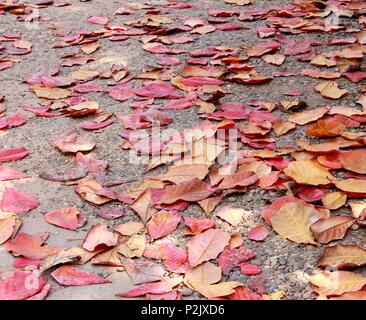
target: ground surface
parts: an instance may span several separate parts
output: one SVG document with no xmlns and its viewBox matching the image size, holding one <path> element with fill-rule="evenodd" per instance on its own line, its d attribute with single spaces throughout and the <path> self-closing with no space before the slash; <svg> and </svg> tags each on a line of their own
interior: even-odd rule
<svg viewBox="0 0 366 320">
<path fill-rule="evenodd" d="M 102 223 L 112 227 L 120 223 L 139 219 L 127 205 L 116 202 L 107 204 L 102 207 L 121 206 L 126 212 L 123 217 L 113 220 L 106 220 L 98 217 L 99 208 L 87 203 L 76 194 L 73 187 L 39 178 L 41 172 L 59 172 L 74 166 L 74 157 L 62 153 L 49 143 L 49 139 L 79 126 L 83 119 L 65 117 L 47 118 L 37 117 L 23 110 L 25 106 L 35 105 L 46 101 L 36 97 L 27 84 L 22 81 L 46 68 L 59 67 L 62 55 L 69 52 L 78 52 L 80 47 L 76 46 L 56 49 L 52 47 L 58 39 L 50 28 L 51 25 L 74 32 L 80 30 L 98 30 L 101 26 L 89 24 L 86 20 L 92 16 L 109 16 L 112 20 L 111 25 L 121 25 L 122 21 L 143 16 L 146 10 L 136 10 L 134 14 L 126 16 L 113 15 L 119 7 L 129 5 L 124 1 L 108 1 L 96 0 L 84 2 L 69 0 L 70 5 L 62 7 L 49 6 L 40 10 L 41 17 L 48 17 L 49 21 L 40 21 L 38 29 L 29 28 L 13 14 L 0 15 L 0 34 L 19 32 L 22 37 L 33 44 L 32 53 L 22 56 L 15 56 L 19 61 L 13 67 L 0 72 L 0 95 L 4 95 L 8 114 L 20 112 L 28 117 L 25 125 L 0 132 L 0 149 L 24 146 L 31 152 L 25 159 L 7 164 L 11 168 L 22 171 L 32 178 L 0 182 L 0 192 L 9 187 L 14 187 L 18 190 L 30 194 L 39 200 L 40 205 L 29 213 L 22 215 L 23 224 L 20 231 L 32 234 L 42 232 L 51 232 L 46 244 L 63 248 L 81 245 L 91 225 Z M 271 203 L 275 198 L 285 194 L 285 190 L 266 190 L 259 188 L 252 188 L 244 193 L 230 195 L 222 200 L 215 212 L 227 205 L 243 208 L 249 212 L 239 227 L 233 229 L 228 224 L 218 220 L 217 225 L 224 230 L 239 232 L 244 235 L 244 243 L 257 252 L 257 257 L 250 262 L 261 267 L 261 276 L 267 278 L 266 289 L 269 294 L 283 290 L 286 299 L 314 299 L 315 295 L 304 274 L 311 273 L 322 252 L 322 247 L 297 244 L 283 239 L 271 229 L 269 237 L 263 243 L 248 240 L 245 236 L 252 228 L 262 222 L 260 213 L 264 206 Z M 296 90 L 304 92 L 301 98 L 310 109 L 323 105 L 335 105 L 339 104 L 356 107 L 355 101 L 358 97 L 360 84 L 354 84 L 344 78 L 338 80 L 340 87 L 347 89 L 350 94 L 341 100 L 331 101 L 325 99 L 313 89 L 318 79 L 301 76 L 277 77 L 267 84 L 249 85 L 227 83 L 222 87 L 228 94 L 220 99 L 220 103 L 235 101 L 244 103 L 253 99 L 268 100 L 277 103 L 283 99 L 286 92 Z M 92 158 L 109 161 L 110 176 L 141 180 L 144 176 L 144 162 L 130 162 L 128 150 L 121 149 L 121 124 L 116 120 L 113 125 L 95 132 L 79 130 L 82 134 L 94 138 L 97 147 L 89 154 Z M 122 42 L 99 39 L 100 49 L 91 55 L 98 60 L 87 65 L 89 70 L 109 70 L 114 63 L 122 63 L 132 76 L 138 75 L 148 66 L 156 66 L 155 60 L 162 55 L 149 53 L 143 49 L 138 35 Z M 47 299 L 116 299 L 115 294 L 131 289 L 133 284 L 122 268 L 93 265 L 89 263 L 81 268 L 110 277 L 111 283 L 83 287 L 61 286 L 47 274 L 47 281 L 53 286 Z M 202 35 L 194 35 L 195 41 L 173 46 L 188 51 L 209 46 L 241 47 L 255 44 L 260 40 L 257 36 L 256 28 L 264 25 L 264 21 L 240 22 L 251 27 L 247 30 L 219 31 Z M 87 225 L 76 231 L 68 231 L 49 224 L 44 220 L 43 215 L 51 210 L 63 207 L 76 207 L 88 217 Z M 167 10 L 165 14 L 176 21 L 184 17 L 197 17 L 204 20 L 208 18 L 207 10 L 216 9 L 229 10 L 237 7 L 220 0 L 194 1 L 197 7 L 181 10 Z M 249 63 L 256 66 L 259 73 L 267 75 L 280 70 L 286 70 L 299 74 L 305 64 L 290 55 L 282 66 L 269 65 L 259 58 L 252 58 Z M 130 101 L 120 102 L 112 99 L 107 93 L 87 93 L 88 99 L 97 101 L 104 112 L 111 113 L 131 114 Z M 193 107 L 188 109 L 164 111 L 174 120 L 170 126 L 179 130 L 191 128 L 201 121 Z M 305 136 L 302 126 L 276 140 L 276 146 L 294 146 L 294 140 Z M 0 251 L 0 271 L 4 272 L 12 268 L 14 257 L 1 246 Z M 310 35 L 324 44 L 316 47 L 318 52 L 327 51 L 327 41 L 333 37 L 345 35 L 337 33 L 314 33 Z M 365 235 L 364 230 L 350 230 L 343 241 L 349 244 L 362 242 Z M 256 0 L 254 5 L 245 6 L 246 9 L 285 5 L 291 1 L 266 1 Z M 233 270 L 225 280 L 239 281 L 245 284 L 252 278 L 241 274 L 239 270 Z M 177 231 L 167 237 L 184 248 L 186 240 Z M 203 211 L 195 204 L 184 211 L 183 215 L 201 216 Z M 185 298 L 197 299 L 201 297 L 198 293 L 182 287 Z M 81 67 L 75 66 L 70 68 L 62 68 L 61 75 L 66 75 Z M 154 175 L 167 170 L 161 167 L 147 174 Z M 295 40 L 304 38 L 303 34 L 290 36 Z M 106 80 L 96 79 L 96 83 L 106 86 Z M 238 23 L 236 15 L 225 19 Z M 183 61 L 187 54 L 174 56 Z M 283 111 L 278 109 L 273 113 L 280 116 Z M 134 82 L 141 86 L 140 79 Z"/>
</svg>

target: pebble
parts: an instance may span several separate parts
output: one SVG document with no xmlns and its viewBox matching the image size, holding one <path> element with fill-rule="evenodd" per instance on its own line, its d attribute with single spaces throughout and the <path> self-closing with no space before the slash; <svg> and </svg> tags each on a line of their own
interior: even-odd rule
<svg viewBox="0 0 366 320">
<path fill-rule="evenodd" d="M 284 265 L 288 264 L 287 263 L 287 261 L 285 257 L 281 256 L 278 261 L 279 261 L 279 264 Z"/>
<path fill-rule="evenodd" d="M 236 200 L 236 198 L 234 197 L 229 197 L 228 200 L 230 202 L 235 202 Z"/>
<path fill-rule="evenodd" d="M 355 231 L 359 230 L 360 226 L 357 224 L 353 224 L 351 228 L 354 232 Z"/>
<path fill-rule="evenodd" d="M 189 296 L 193 294 L 193 291 L 190 289 L 186 287 L 183 288 L 179 291 L 181 292 L 183 296 Z"/>
</svg>

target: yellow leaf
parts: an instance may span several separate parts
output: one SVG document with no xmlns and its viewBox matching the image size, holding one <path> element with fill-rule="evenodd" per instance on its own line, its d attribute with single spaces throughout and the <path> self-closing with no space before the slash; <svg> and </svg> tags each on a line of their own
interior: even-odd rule
<svg viewBox="0 0 366 320">
<path fill-rule="evenodd" d="M 322 167 L 321 165 L 314 161 L 310 160 L 302 160 L 298 161 L 291 162 L 288 166 L 284 171 L 285 174 L 295 180 L 297 183 L 313 185 L 323 185 L 328 184 L 332 181 L 330 181 L 333 177 L 326 168 Z"/>
<path fill-rule="evenodd" d="M 314 219 L 319 215 L 314 208 L 298 203 L 293 202 L 291 203 L 287 203 L 282 206 L 278 212 L 273 215 L 270 221 L 274 230 L 282 237 L 289 240 L 299 243 L 312 244 L 316 244 L 316 243 L 310 230 L 310 226 L 314 223 Z"/>
<path fill-rule="evenodd" d="M 322 198 L 322 202 L 325 207 L 332 210 L 335 210 L 341 207 L 345 204 L 347 199 L 347 195 L 342 192 L 331 192 L 333 193 L 329 193 Z"/>
<path fill-rule="evenodd" d="M 316 274 L 310 278 L 310 282 L 317 287 L 315 290 L 318 294 L 328 296 L 341 295 L 346 292 L 350 292 L 359 291 L 366 283 L 366 277 L 361 275 L 346 271 L 336 271 L 332 272 L 328 271 L 323 271 Z"/>
</svg>

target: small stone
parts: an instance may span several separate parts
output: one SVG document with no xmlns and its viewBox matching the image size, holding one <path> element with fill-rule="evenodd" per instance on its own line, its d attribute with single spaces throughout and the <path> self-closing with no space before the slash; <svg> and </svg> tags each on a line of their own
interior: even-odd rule
<svg viewBox="0 0 366 320">
<path fill-rule="evenodd" d="M 183 296 L 188 296 L 192 295 L 193 291 L 189 288 L 187 287 L 185 287 L 181 289 L 180 292 L 181 292 Z"/>
<path fill-rule="evenodd" d="M 235 202 L 236 200 L 236 198 L 234 197 L 229 197 L 228 200 L 230 202 Z"/>
<path fill-rule="evenodd" d="M 278 261 L 279 261 L 279 264 L 284 265 L 288 264 L 287 263 L 287 262 L 286 258 L 282 256 L 283 257 L 280 257 Z"/>
<path fill-rule="evenodd" d="M 359 230 L 360 226 L 357 224 L 353 224 L 351 228 L 354 232 L 355 231 Z"/>
<path fill-rule="evenodd" d="M 304 268 L 304 264 L 301 262 L 296 262 L 294 265 L 294 269 L 297 270 L 299 270 L 300 268 L 300 270 Z"/>
</svg>

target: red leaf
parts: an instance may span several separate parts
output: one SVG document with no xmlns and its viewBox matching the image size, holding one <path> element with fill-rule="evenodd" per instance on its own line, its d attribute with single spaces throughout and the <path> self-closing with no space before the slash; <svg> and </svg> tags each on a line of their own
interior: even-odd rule
<svg viewBox="0 0 366 320">
<path fill-rule="evenodd" d="M 39 204 L 38 200 L 29 195 L 25 193 L 20 192 L 13 188 L 6 188 L 3 194 L 2 199 L 0 202 L 0 209 L 4 211 L 12 212 L 17 213 L 24 213 L 28 212 L 33 209 L 37 208 Z"/>
<path fill-rule="evenodd" d="M 251 240 L 258 241 L 262 241 L 268 237 L 269 233 L 269 232 L 266 227 L 262 224 L 252 229 L 248 234 L 248 238 Z"/>
<path fill-rule="evenodd" d="M 134 92 L 133 87 L 129 84 L 122 84 L 124 85 L 120 85 L 116 86 L 112 89 L 109 92 L 110 97 L 111 97 L 116 100 L 121 102 L 126 101 L 133 97 L 134 96 Z"/>
<path fill-rule="evenodd" d="M 13 170 L 5 166 L 0 166 L 0 181 L 4 181 L 11 180 L 27 178 L 24 174 L 15 170 Z"/>
<path fill-rule="evenodd" d="M 153 240 L 161 238 L 166 236 L 173 232 L 177 227 L 181 220 L 181 216 L 179 212 L 174 212 L 170 213 L 166 211 L 162 211 L 152 216 L 152 217 L 147 224 L 147 229 L 149 234 Z"/>
<path fill-rule="evenodd" d="M 88 22 L 94 24 L 100 25 L 104 25 L 108 24 L 109 20 L 110 21 L 108 17 L 106 16 L 94 16 L 89 18 L 88 17 Z"/>
<path fill-rule="evenodd" d="M 143 255 L 148 258 L 153 259 L 160 259 L 164 260 L 167 270 L 171 272 L 180 273 L 184 273 L 187 271 L 188 267 L 187 263 L 188 257 L 186 250 L 177 247 L 172 243 L 162 243 L 158 245 L 147 245 Z"/>
<path fill-rule="evenodd" d="M 0 150 L 0 164 L 1 162 L 5 162 L 16 161 L 22 159 L 28 155 L 29 153 L 27 149 L 23 147 L 19 148 L 7 149 L 4 149 Z"/>
<path fill-rule="evenodd" d="M 172 279 L 166 278 L 164 280 L 152 283 L 148 283 L 140 285 L 129 291 L 119 294 L 120 297 L 132 298 L 142 296 L 146 294 L 164 294 L 170 292 L 178 283 Z"/>
<path fill-rule="evenodd" d="M 95 250 L 100 248 L 101 247 L 113 247 L 118 244 L 117 243 L 118 239 L 118 235 L 108 230 L 107 226 L 103 224 L 99 224 L 91 227 L 85 239 L 83 244 L 83 248 L 89 251 L 95 251 Z"/>
<path fill-rule="evenodd" d="M 228 247 L 225 248 L 225 249 L 220 255 L 218 259 L 218 264 L 221 268 L 222 266 L 222 271 L 224 275 L 228 275 L 231 270 L 235 267 L 239 266 L 240 263 L 248 261 L 256 256 L 256 252 L 251 250 L 247 247 L 248 246 L 243 245 L 241 247 L 232 249 Z"/>
<path fill-rule="evenodd" d="M 256 275 L 261 272 L 261 269 L 257 266 L 246 262 L 242 262 L 244 263 L 239 264 L 240 269 L 242 273 L 243 274 L 247 276 L 251 276 Z"/>
<path fill-rule="evenodd" d="M 85 130 L 99 130 L 107 127 L 113 124 L 113 120 L 109 120 L 98 123 L 92 122 L 84 122 L 80 123 L 80 127 Z"/>
<path fill-rule="evenodd" d="M 251 185 L 255 183 L 258 179 L 257 175 L 255 173 L 246 171 L 242 171 L 242 172 L 235 173 L 234 175 L 225 177 L 219 185 L 218 188 L 221 189 L 228 189 L 233 188 L 239 186 L 243 187 Z"/>
<path fill-rule="evenodd" d="M 12 240 L 9 240 L 5 245 L 7 251 L 12 253 L 15 256 L 22 256 L 26 258 L 34 260 L 43 259 L 49 255 L 58 252 L 59 249 L 55 247 L 50 247 L 43 244 L 47 238 L 49 234 L 48 233 L 42 234 L 29 235 L 25 233 L 19 233 L 17 237 Z"/>
<path fill-rule="evenodd" d="M 18 268 L 23 269 L 27 267 L 32 267 L 39 268 L 42 262 L 42 260 L 37 260 L 20 257 L 14 260 L 12 265 L 13 265 L 14 268 Z"/>
<path fill-rule="evenodd" d="M 307 203 L 303 200 L 290 196 L 286 196 L 275 199 L 270 205 L 269 205 L 262 209 L 261 216 L 269 226 L 272 223 L 270 222 L 272 215 L 276 213 L 283 205 L 290 202 L 294 202 L 303 204 Z"/>
<path fill-rule="evenodd" d="M 135 94 L 145 97 L 150 98 L 172 98 L 170 99 L 182 98 L 183 96 L 182 94 L 169 84 L 162 81 L 152 81 L 147 84 L 143 87 L 141 88 L 135 89 Z"/>
<path fill-rule="evenodd" d="M 87 219 L 85 215 L 81 213 L 75 208 L 63 208 L 65 209 L 60 209 L 52 211 L 48 213 L 44 216 L 45 220 L 49 223 L 63 228 L 71 230 L 75 230 L 81 227 L 85 224 Z"/>
<path fill-rule="evenodd" d="M 175 185 L 166 186 L 164 189 L 165 192 L 159 200 L 158 203 L 171 204 L 179 200 L 183 200 L 191 202 L 202 200 L 206 198 L 211 195 L 214 191 L 208 190 L 208 185 L 197 178 Z"/>
<path fill-rule="evenodd" d="M 215 227 L 215 221 L 207 218 L 200 218 L 190 217 L 188 216 L 183 218 L 185 223 L 188 227 L 188 229 L 184 234 L 196 235 L 199 234 L 208 229 Z"/>
<path fill-rule="evenodd" d="M 45 280 L 43 276 L 38 275 L 36 271 L 15 271 L 8 276 L 4 280 L 0 281 L 0 300 L 23 300 L 28 298 L 36 294 L 43 288 L 45 284 Z"/>
<path fill-rule="evenodd" d="M 60 284 L 66 286 L 82 286 L 96 284 L 101 284 L 108 283 L 109 280 L 94 273 L 87 272 L 80 269 L 74 266 L 69 265 L 65 265 L 60 267 L 51 273 L 51 276 Z"/>
</svg>

